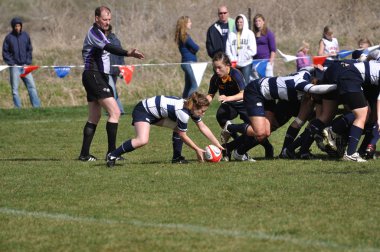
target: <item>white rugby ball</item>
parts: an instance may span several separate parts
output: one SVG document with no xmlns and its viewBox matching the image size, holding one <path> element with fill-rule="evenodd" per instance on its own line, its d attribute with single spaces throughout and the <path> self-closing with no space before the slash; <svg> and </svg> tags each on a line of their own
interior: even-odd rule
<svg viewBox="0 0 380 252">
<path fill-rule="evenodd" d="M 213 145 L 209 145 L 205 147 L 205 151 L 204 156 L 205 160 L 209 162 L 219 162 L 221 160 L 222 156 L 222 152 L 217 146 Z"/>
</svg>

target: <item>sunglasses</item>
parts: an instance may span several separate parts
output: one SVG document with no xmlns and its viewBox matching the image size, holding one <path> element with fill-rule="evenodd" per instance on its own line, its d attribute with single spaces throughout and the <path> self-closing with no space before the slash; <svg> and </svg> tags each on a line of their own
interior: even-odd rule
<svg viewBox="0 0 380 252">
<path fill-rule="evenodd" d="M 229 12 L 219 12 L 219 15 L 223 15 L 222 14 L 224 15 L 228 13 Z"/>
</svg>

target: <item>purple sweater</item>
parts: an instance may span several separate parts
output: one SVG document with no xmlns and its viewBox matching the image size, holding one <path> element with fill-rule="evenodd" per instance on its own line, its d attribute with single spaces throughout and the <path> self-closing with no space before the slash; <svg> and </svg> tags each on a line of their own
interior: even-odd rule
<svg viewBox="0 0 380 252">
<path fill-rule="evenodd" d="M 275 37 L 273 33 L 268 29 L 266 35 L 261 35 L 260 37 L 256 37 L 257 50 L 257 54 L 254 57 L 254 59 L 269 59 L 270 57 L 270 53 L 272 52 L 276 52 L 276 46 Z"/>
</svg>

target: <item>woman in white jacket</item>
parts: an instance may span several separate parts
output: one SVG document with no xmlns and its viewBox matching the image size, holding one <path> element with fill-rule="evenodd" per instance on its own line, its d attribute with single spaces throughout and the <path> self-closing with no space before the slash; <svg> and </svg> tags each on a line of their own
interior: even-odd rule
<svg viewBox="0 0 380 252">
<path fill-rule="evenodd" d="M 249 28 L 247 19 L 245 15 L 239 14 L 235 20 L 236 31 L 229 33 L 227 42 L 226 43 L 226 53 L 232 62 L 236 62 L 236 68 L 240 70 L 244 77 L 246 83 L 248 85 L 252 69 L 252 57 L 256 54 L 257 50 L 255 37 L 253 32 Z"/>
</svg>

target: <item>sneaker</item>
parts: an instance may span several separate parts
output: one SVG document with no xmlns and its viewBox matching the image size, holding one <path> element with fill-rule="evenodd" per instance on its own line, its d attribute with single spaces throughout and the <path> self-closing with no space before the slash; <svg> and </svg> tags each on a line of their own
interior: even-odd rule
<svg viewBox="0 0 380 252">
<path fill-rule="evenodd" d="M 363 158 L 367 160 L 372 159 L 376 159 L 375 153 L 376 151 L 376 145 L 368 144 L 363 156 Z"/>
<path fill-rule="evenodd" d="M 347 153 L 346 151 L 343 157 L 343 160 L 349 161 L 360 162 L 367 162 L 367 160 L 366 160 L 361 157 L 360 156 L 358 152 L 356 152 L 351 155 L 347 155 Z"/>
<path fill-rule="evenodd" d="M 88 162 L 97 161 L 97 158 L 95 156 L 91 155 L 86 155 L 88 156 L 79 156 L 78 160 L 85 162 Z"/>
<path fill-rule="evenodd" d="M 228 125 L 231 125 L 232 124 L 231 121 L 227 121 L 225 124 L 225 125 L 220 134 L 221 143 L 224 144 L 226 144 L 231 136 L 230 133 L 227 129 Z"/>
<path fill-rule="evenodd" d="M 186 157 L 180 156 L 176 158 L 174 158 L 172 159 L 172 163 L 175 164 L 175 163 L 180 164 L 186 164 L 190 163 L 184 158 Z"/>
<path fill-rule="evenodd" d="M 323 140 L 324 144 L 331 147 L 331 149 L 335 150 L 336 152 L 337 148 L 336 141 L 337 134 L 333 132 L 331 127 L 326 127 L 322 132 Z"/>
<path fill-rule="evenodd" d="M 112 168 L 114 165 L 115 167 L 115 165 L 117 158 L 117 157 L 111 155 L 111 153 L 110 153 L 108 154 L 107 155 L 106 161 L 107 167 L 108 167 Z"/>
<path fill-rule="evenodd" d="M 280 152 L 279 158 L 286 159 L 295 159 L 296 157 L 295 153 L 293 152 L 295 151 L 291 151 L 286 148 L 284 148 L 281 153 Z"/>
<path fill-rule="evenodd" d="M 246 153 L 242 155 L 238 154 L 236 149 L 232 151 L 232 156 L 233 156 L 235 160 L 242 161 L 256 162 L 256 160 L 252 158 L 249 157 L 247 153 Z"/>
</svg>

